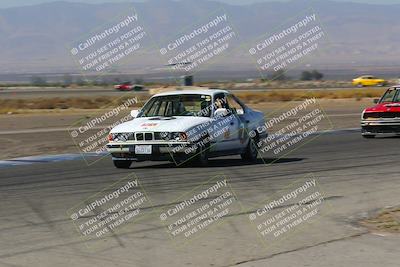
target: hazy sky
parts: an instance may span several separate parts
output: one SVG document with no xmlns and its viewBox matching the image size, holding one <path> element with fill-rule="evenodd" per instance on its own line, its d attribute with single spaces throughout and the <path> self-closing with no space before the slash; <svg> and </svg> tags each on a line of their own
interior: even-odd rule
<svg viewBox="0 0 400 267">
<path fill-rule="evenodd" d="M 0 0 L 0 8 L 11 7 L 35 4 L 47 2 L 54 2 L 59 0 Z M 400 4 L 400 0 L 335 0 L 333 1 L 349 2 L 372 3 L 396 4 Z M 219 1 L 228 3 L 233 4 L 244 4 L 257 2 L 276 1 L 288 1 L 286 0 L 213 0 L 215 1 Z M 145 0 L 66 0 L 70 1 L 86 3 L 92 3 L 113 2 L 127 2 L 131 1 L 134 2 L 147 1 Z"/>
</svg>

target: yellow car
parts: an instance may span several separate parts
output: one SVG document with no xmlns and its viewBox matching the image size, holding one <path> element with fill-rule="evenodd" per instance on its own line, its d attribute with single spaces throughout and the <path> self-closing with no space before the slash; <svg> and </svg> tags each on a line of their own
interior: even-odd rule
<svg viewBox="0 0 400 267">
<path fill-rule="evenodd" d="M 380 79 L 370 75 L 363 75 L 365 76 L 361 76 L 355 79 L 353 79 L 352 84 L 359 87 L 370 86 L 383 86 L 387 84 L 387 83 L 384 79 Z"/>
</svg>

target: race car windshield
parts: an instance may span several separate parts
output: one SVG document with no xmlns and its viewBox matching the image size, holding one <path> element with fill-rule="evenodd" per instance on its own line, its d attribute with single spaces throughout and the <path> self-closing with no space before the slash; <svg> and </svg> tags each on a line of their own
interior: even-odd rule
<svg viewBox="0 0 400 267">
<path fill-rule="evenodd" d="M 396 90 L 392 89 L 394 90 L 389 90 L 385 93 L 380 102 L 380 103 L 395 102 L 400 102 L 400 90 Z"/>
<path fill-rule="evenodd" d="M 211 117 L 211 96 L 198 94 L 194 94 L 192 95 L 180 95 L 160 96 L 152 98 L 147 104 L 143 107 L 141 117 L 156 117 L 160 116 L 164 117 L 181 116 L 188 116 Z"/>
</svg>

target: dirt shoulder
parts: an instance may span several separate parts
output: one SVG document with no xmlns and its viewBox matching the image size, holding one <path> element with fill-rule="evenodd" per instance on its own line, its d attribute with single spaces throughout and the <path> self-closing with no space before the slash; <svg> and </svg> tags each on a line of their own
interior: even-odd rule
<svg viewBox="0 0 400 267">
<path fill-rule="evenodd" d="M 370 231 L 379 232 L 400 233 L 400 207 L 391 207 L 393 208 L 388 208 L 381 211 L 373 217 L 362 221 L 361 224 L 362 225 L 368 228 Z"/>
</svg>

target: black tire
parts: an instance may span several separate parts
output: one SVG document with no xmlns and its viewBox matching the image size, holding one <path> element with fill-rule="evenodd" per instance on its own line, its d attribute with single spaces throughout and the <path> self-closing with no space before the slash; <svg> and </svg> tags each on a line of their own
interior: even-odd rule
<svg viewBox="0 0 400 267">
<path fill-rule="evenodd" d="M 196 166 L 207 166 L 209 162 L 209 157 L 210 143 L 208 142 L 205 143 L 207 144 L 198 144 L 197 153 L 196 151 L 196 156 L 192 159 L 192 163 Z M 206 137 L 201 140 L 205 140 L 208 138 Z"/>
<path fill-rule="evenodd" d="M 361 88 L 365 86 L 361 83 L 359 83 L 358 82 L 357 87 Z"/>
<path fill-rule="evenodd" d="M 253 163 L 257 161 L 258 153 L 257 143 L 257 139 L 249 139 L 249 141 L 245 152 L 241 154 L 241 158 L 244 160 L 249 162 L 253 162 Z"/>
<path fill-rule="evenodd" d="M 371 135 L 367 134 L 369 135 L 366 134 L 361 135 L 364 137 L 362 138 L 371 139 L 375 138 L 375 135 Z"/>
<path fill-rule="evenodd" d="M 113 160 L 114 165 L 116 168 L 123 169 L 129 169 L 130 165 L 131 167 L 132 161 L 128 160 Z"/>
</svg>

